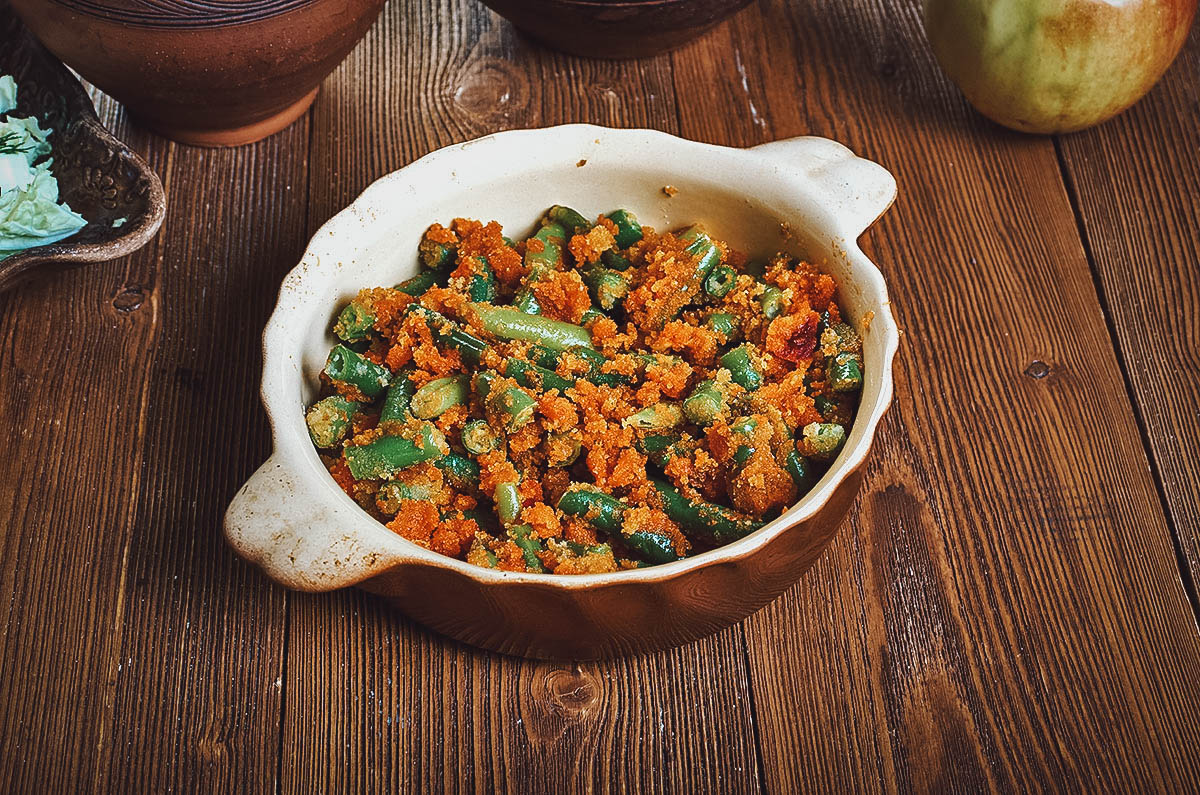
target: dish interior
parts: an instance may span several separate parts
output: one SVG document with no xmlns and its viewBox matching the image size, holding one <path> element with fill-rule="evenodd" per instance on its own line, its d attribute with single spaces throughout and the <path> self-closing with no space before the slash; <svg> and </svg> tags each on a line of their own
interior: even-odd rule
<svg viewBox="0 0 1200 795">
<path fill-rule="evenodd" d="M 620 208 L 632 210 L 643 224 L 667 230 L 699 222 L 707 231 L 753 257 L 784 250 L 805 258 L 833 276 L 839 284 L 838 300 L 848 320 L 864 337 L 864 386 L 857 418 L 869 415 L 881 397 L 884 344 L 881 331 L 866 320 L 884 301 L 882 280 L 854 243 L 829 235 L 836 223 L 818 197 L 800 188 L 795 173 L 783 179 L 778 172 L 789 165 L 769 161 L 751 151 L 723 150 L 692 143 L 699 150 L 718 151 L 733 158 L 732 168 L 708 169 L 700 158 L 669 160 L 626 148 L 612 156 L 597 140 L 560 152 L 541 152 L 532 172 L 504 159 L 514 150 L 489 145 L 495 138 L 455 149 L 453 160 L 435 155 L 377 183 L 347 212 L 319 231 L 301 267 L 285 282 L 281 305 L 296 313 L 288 319 L 290 349 L 302 351 L 300 358 L 277 362 L 289 404 L 274 422 L 302 441 L 290 453 L 302 456 L 335 496 L 358 509 L 327 474 L 307 438 L 303 410 L 313 401 L 328 352 L 336 341 L 330 329 L 338 310 L 362 288 L 395 284 L 418 273 L 417 247 L 423 232 L 434 222 L 448 224 L 455 216 L 499 221 L 511 238 L 530 235 L 546 209 L 554 203 L 569 205 L 589 217 Z M 841 473 L 839 464 L 867 433 L 866 423 L 855 421 L 841 456 L 800 505 Z M 361 510 L 362 519 L 391 534 Z M 670 197 L 664 190 L 668 185 L 676 190 Z"/>
</svg>

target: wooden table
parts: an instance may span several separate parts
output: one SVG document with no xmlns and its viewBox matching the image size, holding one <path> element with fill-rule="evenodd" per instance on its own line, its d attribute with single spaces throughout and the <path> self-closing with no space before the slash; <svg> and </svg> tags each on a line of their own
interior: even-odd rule
<svg viewBox="0 0 1200 795">
<path fill-rule="evenodd" d="M 1200 649 L 1195 582 L 1200 568 L 1200 33 L 1149 97 L 1120 118 L 1086 133 L 1054 138 L 1010 134 L 976 115 L 934 64 L 914 2 L 763 0 L 687 49 L 635 64 L 586 61 L 541 50 L 473 0 L 397 0 L 325 86 L 307 118 L 266 142 L 235 150 L 198 150 L 170 143 L 132 126 L 115 103 L 101 99 L 102 117 L 157 168 L 169 193 L 169 214 L 159 239 L 131 258 L 46 279 L 0 297 L 0 413 L 7 446 L 0 492 L 0 791 L 416 791 L 420 789 L 792 792 L 803 790 L 1188 790 L 1200 779 Z M 258 399 L 259 334 L 284 276 L 315 229 L 376 178 L 438 147 L 497 130 L 579 121 L 655 128 L 703 141 L 742 146 L 805 133 L 830 136 L 894 171 L 901 198 L 863 243 L 886 273 L 903 333 L 894 402 L 853 514 L 816 568 L 778 601 L 738 626 L 692 646 L 648 657 L 571 666 L 505 658 L 445 641 L 354 590 L 315 596 L 286 593 L 232 555 L 220 536 L 222 512 L 236 489 L 269 452 L 269 433 Z"/>
</svg>

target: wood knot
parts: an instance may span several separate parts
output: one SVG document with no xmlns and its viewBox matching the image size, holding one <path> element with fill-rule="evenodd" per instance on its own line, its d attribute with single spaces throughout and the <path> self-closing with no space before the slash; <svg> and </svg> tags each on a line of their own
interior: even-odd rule
<svg viewBox="0 0 1200 795">
<path fill-rule="evenodd" d="M 1051 370 L 1049 365 L 1039 360 L 1034 360 L 1024 371 L 1025 375 L 1034 379 L 1041 379 L 1046 377 L 1050 374 Z"/>
<path fill-rule="evenodd" d="M 112 300 L 112 304 L 118 312 L 129 313 L 137 310 L 144 303 L 145 297 L 145 291 L 140 286 L 134 285 L 130 285 L 123 288 Z"/>
<path fill-rule="evenodd" d="M 575 666 L 568 668 L 553 667 L 543 668 L 533 673 L 522 709 L 525 730 L 531 741 L 549 743 L 556 741 L 570 729 L 599 714 L 599 705 L 602 699 L 602 688 L 592 675 Z"/>
<path fill-rule="evenodd" d="M 485 121 L 510 118 L 525 109 L 529 102 L 529 88 L 527 78 L 507 61 L 493 58 L 485 58 L 473 63 L 458 81 L 458 86 L 453 95 L 453 103 L 466 113 Z"/>
</svg>

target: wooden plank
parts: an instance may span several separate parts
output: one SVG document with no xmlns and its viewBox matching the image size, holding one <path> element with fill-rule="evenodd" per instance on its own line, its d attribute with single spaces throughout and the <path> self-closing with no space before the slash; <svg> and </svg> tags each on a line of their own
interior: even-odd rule
<svg viewBox="0 0 1200 795">
<path fill-rule="evenodd" d="M 682 650 L 633 659 L 576 666 L 532 662 L 482 653 L 430 634 L 359 591 L 316 596 L 292 596 L 287 668 L 282 790 L 287 791 L 566 791 L 757 791 L 759 779 L 741 632 L 736 629 Z M 676 123 L 669 57 L 641 64 L 588 62 L 541 51 L 476 3 L 421 3 L 389 6 L 364 43 L 328 82 L 315 111 L 310 213 L 314 226 L 346 204 L 371 180 L 439 146 L 503 128 L 583 121 L 673 129 Z"/>
<path fill-rule="evenodd" d="M 219 529 L 228 499 L 267 454 L 269 437 L 257 395 L 262 359 L 258 339 L 282 278 L 298 258 L 305 239 L 309 126 L 304 121 L 265 141 L 236 150 L 206 150 L 172 145 L 166 173 L 172 187 L 155 296 L 160 332 L 145 368 L 149 381 L 141 482 L 125 560 L 128 575 L 117 592 L 129 608 L 117 631 L 118 649 L 113 698 L 114 718 L 105 735 L 105 786 L 116 791 L 201 789 L 234 792 L 270 790 L 277 772 L 284 637 L 284 594 L 253 569 L 237 559 L 224 543 Z"/>
<path fill-rule="evenodd" d="M 1030 790 L 1044 787 L 1183 790 L 1197 779 L 1200 645 L 1136 427 L 1050 140 L 1006 133 L 972 113 L 929 56 L 915 4 L 769 2 L 752 7 L 723 32 L 675 57 L 675 83 L 698 96 L 717 96 L 732 111 L 715 115 L 707 104 L 681 103 L 682 132 L 689 137 L 746 144 L 799 134 L 829 135 L 892 168 L 900 183 L 901 199 L 865 243 L 885 270 L 904 335 L 897 371 L 897 397 L 853 517 L 812 575 L 745 624 L 767 785 L 769 791 L 876 789 Z M 709 66 L 732 54 L 734 73 Z"/>
<path fill-rule="evenodd" d="M 121 627 L 131 608 L 122 591 L 127 578 L 127 554 L 140 486 L 151 351 L 161 331 L 156 285 L 160 251 L 154 242 L 130 258 L 38 278 L 0 297 L 0 425 L 7 429 L 4 473 L 0 480 L 0 684 L 0 778 L 13 792 L 62 791 L 87 787 L 100 773 L 105 730 L 112 720 L 112 698 Z M 122 128 L 121 135 L 161 170 L 167 150 Z"/>
<path fill-rule="evenodd" d="M 1200 29 L 1194 28 L 1185 49 L 1163 80 L 1140 104 L 1111 122 L 1082 133 L 1061 138 L 1060 149 L 1078 203 L 1086 241 L 1145 438 L 1153 454 L 1153 459 L 1196 607 L 1195 585 L 1200 576 L 1200 389 L 1195 374 L 1200 371 L 1200 270 L 1200 146 L 1196 143 L 1200 121 Z"/>
</svg>

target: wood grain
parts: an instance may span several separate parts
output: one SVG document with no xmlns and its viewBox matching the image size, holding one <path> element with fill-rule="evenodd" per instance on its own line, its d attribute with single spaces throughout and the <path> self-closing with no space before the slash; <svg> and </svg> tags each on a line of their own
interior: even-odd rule
<svg viewBox="0 0 1200 795">
<path fill-rule="evenodd" d="M 1200 123 L 1200 29 L 1194 28 L 1186 47 L 1161 83 L 1139 104 L 1110 123 L 1060 141 L 1070 187 L 1075 194 L 1089 252 L 1097 273 L 1102 301 L 1116 339 L 1144 437 L 1151 450 L 1169 516 L 1177 536 L 1196 610 L 1196 583 L 1200 576 L 1200 384 L 1194 375 L 1200 371 L 1200 269 L 1200 150 L 1196 138 Z"/>
<path fill-rule="evenodd" d="M 175 146 L 130 127 L 114 103 L 102 101 L 102 117 L 159 169 L 171 204 L 161 238 L 129 259 L 58 276 L 0 297 L 0 426 L 10 430 L 0 504 L 0 791 L 601 791 L 670 792 L 1190 790 L 1200 774 L 1200 639 L 1175 552 L 1193 574 L 1200 551 L 1197 519 L 1196 328 L 1198 39 L 1149 99 L 1109 125 L 1061 141 L 1006 133 L 973 113 L 929 57 L 915 3 L 764 0 L 683 51 L 640 62 L 594 62 L 543 51 L 474 1 L 395 3 L 325 86 L 310 117 L 279 136 L 243 150 L 207 151 Z M 903 334 L 896 397 L 851 521 L 812 572 L 780 600 L 738 626 L 702 642 L 663 654 L 576 666 L 524 661 L 480 652 L 432 635 L 363 592 L 287 595 L 229 553 L 219 539 L 220 516 L 233 491 L 266 455 L 270 440 L 257 397 L 260 334 L 281 280 L 313 231 L 376 178 L 438 147 L 500 129 L 577 121 L 656 128 L 711 142 L 743 146 L 804 133 L 832 136 L 896 172 L 902 196 L 863 245 L 886 273 Z"/>
<path fill-rule="evenodd" d="M 901 186 L 901 200 L 867 238 L 870 252 L 884 267 L 905 335 L 897 375 L 897 399 L 855 520 L 807 581 L 747 622 L 746 630 L 768 789 L 1031 790 L 1052 782 L 1068 788 L 1183 790 L 1197 775 L 1200 646 L 1161 512 L 1050 140 L 1012 135 L 979 118 L 963 102 L 926 53 L 916 7 L 762 2 L 723 31 L 675 57 L 676 83 L 742 111 L 721 115 L 681 102 L 682 132 L 689 137 L 746 143 L 798 134 L 830 135 L 892 168 Z M 708 67 L 721 52 L 733 52 L 738 74 Z"/>
</svg>

